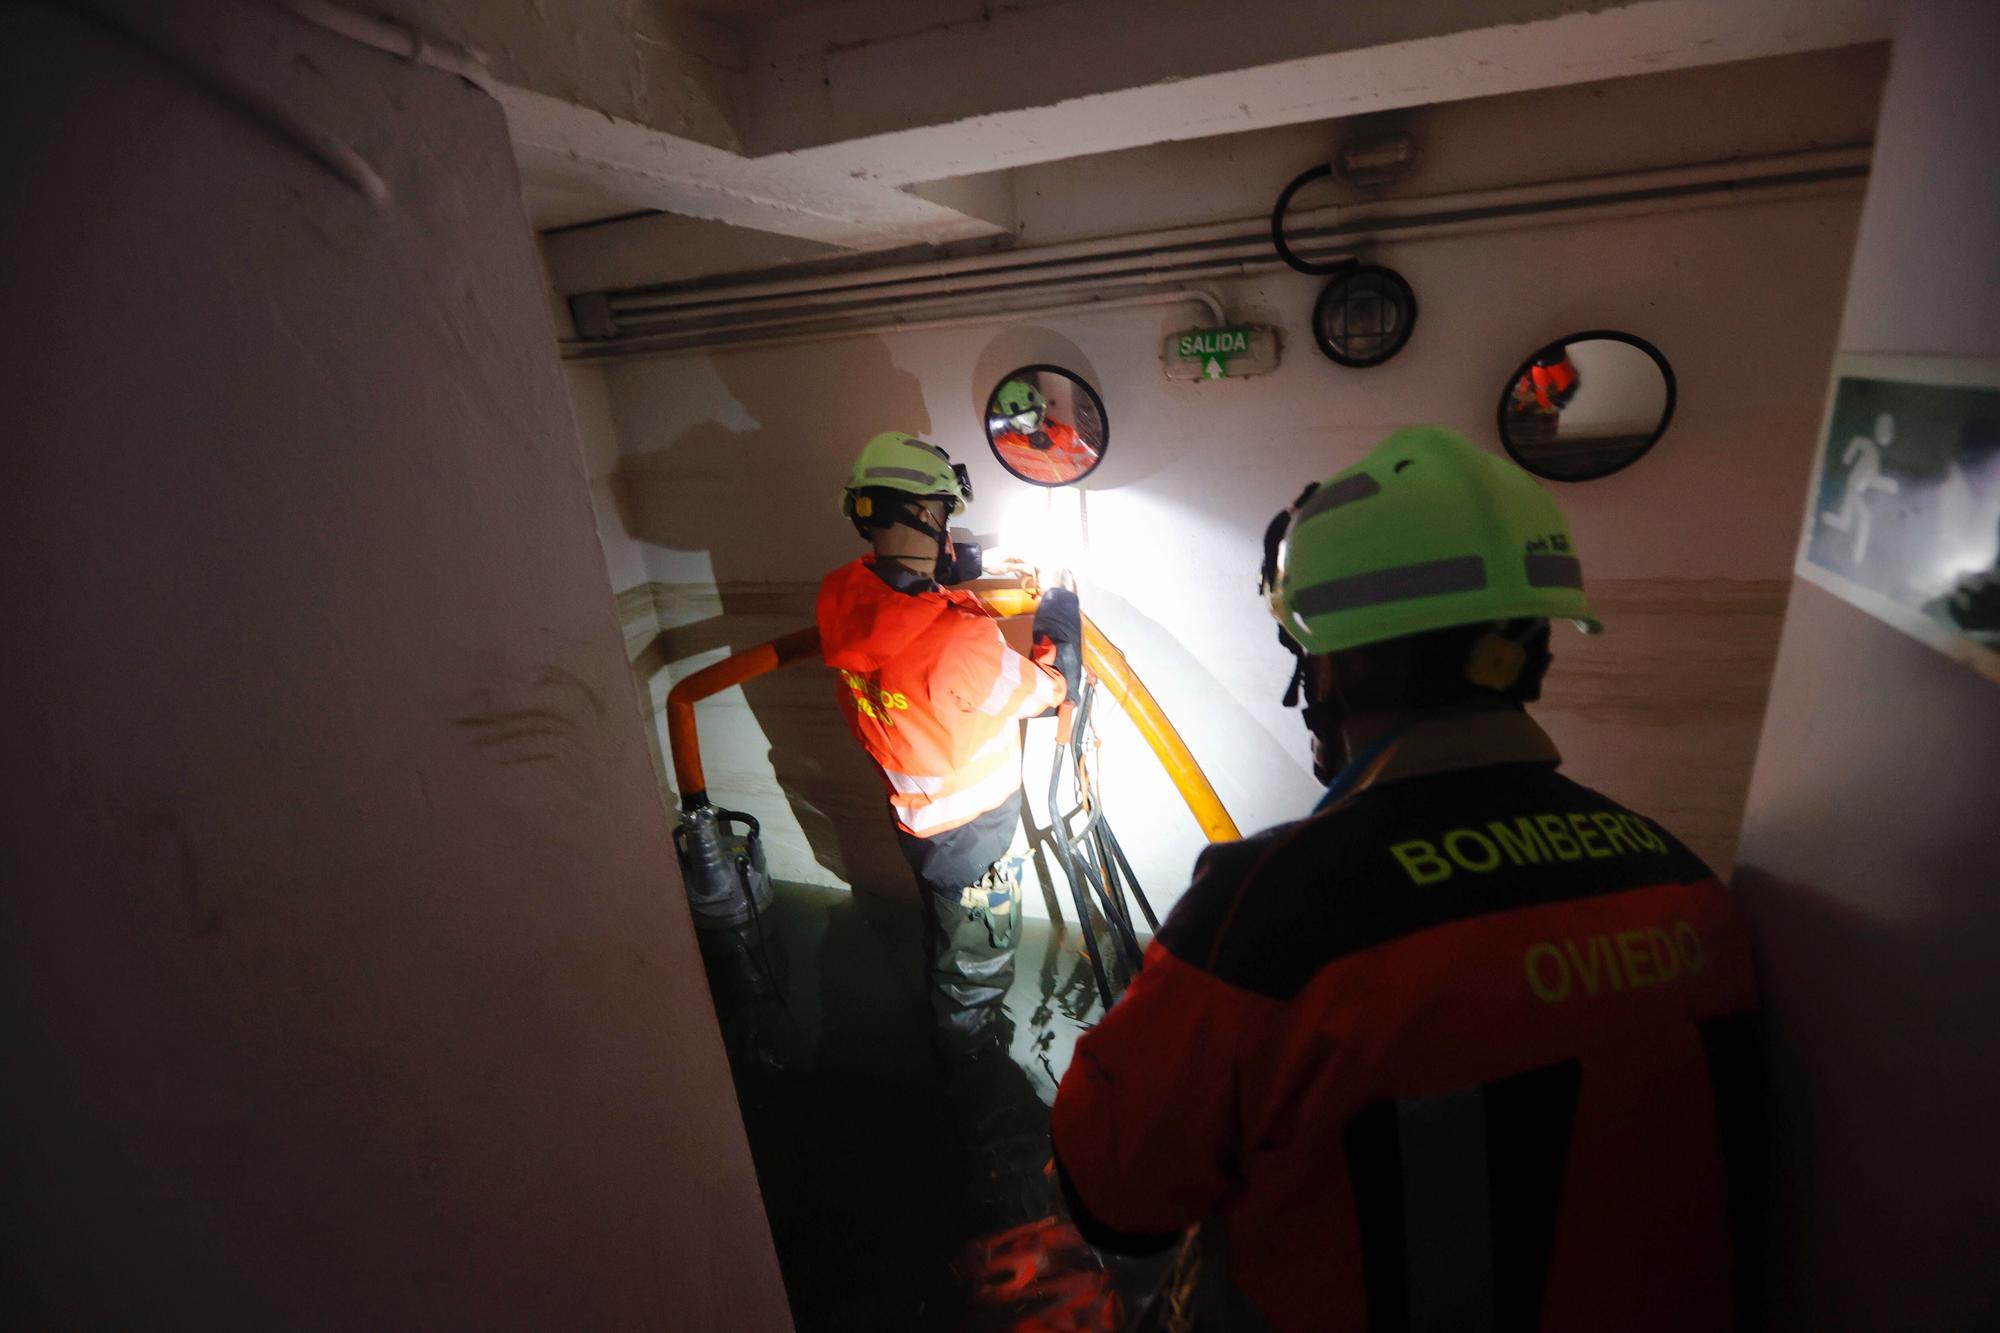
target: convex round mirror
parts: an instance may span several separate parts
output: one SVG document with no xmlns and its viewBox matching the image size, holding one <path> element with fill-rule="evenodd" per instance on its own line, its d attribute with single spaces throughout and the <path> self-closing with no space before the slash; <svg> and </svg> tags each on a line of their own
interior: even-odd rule
<svg viewBox="0 0 2000 1333">
<path fill-rule="evenodd" d="M 1008 373 L 990 394 L 985 407 L 984 427 L 995 456 L 1012 476 L 1031 483 L 1051 487 L 1073 484 L 1089 475 L 1101 461 L 1108 446 L 1108 420 L 1102 400 L 1090 386 L 1070 372 L 1051 365 L 1029 365 Z"/>
<path fill-rule="evenodd" d="M 1499 408 L 1499 431 L 1507 452 L 1527 470 L 1547 479 L 1574 482 L 1604 477 L 1625 468 L 1647 452 L 1666 430 L 1676 403 L 1676 382 L 1666 358 L 1648 342 L 1627 333 L 1600 330 L 1575 334 L 1537 350 L 1519 366 L 1503 388 Z"/>
</svg>

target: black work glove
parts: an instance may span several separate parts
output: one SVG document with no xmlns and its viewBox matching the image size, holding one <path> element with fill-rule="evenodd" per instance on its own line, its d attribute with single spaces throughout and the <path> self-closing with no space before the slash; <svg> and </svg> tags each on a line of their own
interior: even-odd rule
<svg viewBox="0 0 2000 1333">
<path fill-rule="evenodd" d="M 1038 605 L 1032 630 L 1038 660 L 1047 661 L 1044 651 L 1045 644 L 1053 649 L 1053 663 L 1066 683 L 1068 700 L 1074 702 L 1080 695 L 1082 631 L 1080 607 L 1076 593 L 1058 588 L 1044 592 Z"/>
<path fill-rule="evenodd" d="M 1066 643 L 1080 644 L 1082 636 L 1080 604 L 1075 593 L 1064 588 L 1054 588 L 1043 593 L 1038 604 L 1033 624 L 1033 636 L 1037 639 L 1047 638 L 1059 646 Z"/>
</svg>

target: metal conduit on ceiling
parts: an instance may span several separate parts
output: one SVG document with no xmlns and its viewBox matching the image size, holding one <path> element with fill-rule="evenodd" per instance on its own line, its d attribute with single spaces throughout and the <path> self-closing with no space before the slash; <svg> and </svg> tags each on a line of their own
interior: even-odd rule
<svg viewBox="0 0 2000 1333">
<path fill-rule="evenodd" d="M 1191 300 L 1212 306 L 1218 323 L 1223 322 L 1214 295 L 1185 286 L 1282 270 L 1270 247 L 1267 218 L 1257 218 L 1040 247 L 800 275 L 763 275 L 581 294 L 571 301 L 580 336 L 563 342 L 564 355 L 578 360 L 761 346 L 904 329 L 942 327 Z M 1362 244 L 1418 240 L 1482 231 L 1855 191 L 1865 182 L 1872 149 L 1858 146 L 1400 200 L 1337 206 L 1296 214 L 1291 245 L 1302 255 L 1322 261 L 1342 257 Z"/>
</svg>

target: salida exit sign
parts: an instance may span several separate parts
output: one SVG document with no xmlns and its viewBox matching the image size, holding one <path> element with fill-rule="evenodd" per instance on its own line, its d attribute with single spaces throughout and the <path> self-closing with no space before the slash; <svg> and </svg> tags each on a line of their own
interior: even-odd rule
<svg viewBox="0 0 2000 1333">
<path fill-rule="evenodd" d="M 1244 325 L 1219 328 L 1189 330 L 1169 335 L 1164 344 L 1163 359 L 1167 378 L 1177 380 L 1215 380 L 1267 373 L 1275 369 L 1279 359 L 1279 343 L 1276 329 L 1270 326 Z"/>
</svg>

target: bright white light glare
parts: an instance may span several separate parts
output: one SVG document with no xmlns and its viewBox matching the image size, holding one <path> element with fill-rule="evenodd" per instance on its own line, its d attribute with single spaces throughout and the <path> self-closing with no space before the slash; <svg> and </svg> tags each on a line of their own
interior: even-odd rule
<svg viewBox="0 0 2000 1333">
<path fill-rule="evenodd" d="M 1072 487 L 1044 488 L 1012 498 L 999 531 L 1001 554 L 1025 558 L 1039 569 L 1050 574 L 1067 569 L 1079 579 L 1085 578 L 1088 549 L 1084 529 L 1081 493 Z"/>
<path fill-rule="evenodd" d="M 1971 472 L 1954 462 L 1935 494 L 1935 529 L 1951 538 L 1937 549 L 1925 569 L 1909 578 L 1911 590 L 1926 600 L 1952 591 L 1961 578 L 1993 569 L 2000 560 L 2000 501 L 1993 498 L 2000 493 L 2000 463 Z"/>
<path fill-rule="evenodd" d="M 1963 578 L 1992 570 L 1997 564 L 1993 544 L 1988 542 L 1983 548 L 1970 545 L 1960 545 L 1943 554 L 1934 567 L 1931 578 L 1927 584 L 1917 584 L 1918 590 L 1932 596 L 1952 592 Z"/>
</svg>

